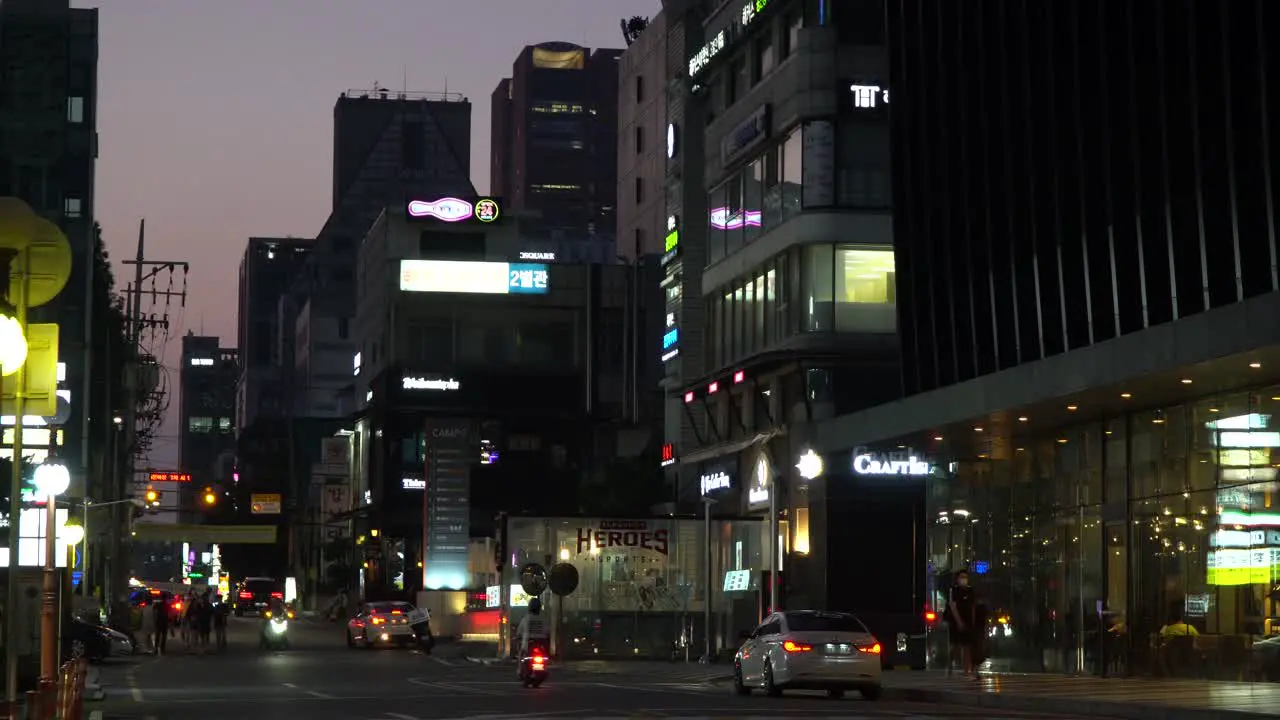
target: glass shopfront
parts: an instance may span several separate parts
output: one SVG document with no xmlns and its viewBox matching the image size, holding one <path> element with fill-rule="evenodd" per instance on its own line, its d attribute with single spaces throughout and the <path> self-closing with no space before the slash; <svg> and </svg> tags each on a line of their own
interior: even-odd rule
<svg viewBox="0 0 1280 720">
<path fill-rule="evenodd" d="M 507 536 L 511 553 L 502 586 L 519 588 L 518 568 L 529 561 L 549 566 L 560 561 L 575 566 L 580 583 L 559 608 L 550 594 L 542 598 L 550 614 L 557 618 L 563 650 L 571 657 L 651 657 L 668 659 L 674 651 L 683 659 L 686 651 L 695 660 L 705 652 L 705 612 L 709 598 L 712 615 L 713 648 L 733 647 L 740 622 L 735 622 L 735 611 L 745 604 L 755 609 L 760 572 L 764 565 L 759 521 L 713 520 L 711 524 L 711 553 L 707 553 L 706 527 L 703 519 L 510 518 Z M 517 590 L 511 597 L 511 628 L 523 617 L 525 601 Z M 708 559 L 711 563 L 710 590 L 706 571 Z"/>
<path fill-rule="evenodd" d="M 955 571 L 967 569 L 988 612 L 986 634 L 992 670 L 1190 677 L 1232 680 L 1280 680 L 1280 482 L 1280 387 L 1134 413 L 993 445 L 989 456 L 954 459 L 954 476 L 928 479 L 927 583 L 931 608 L 939 613 L 929 639 L 931 666 L 946 666 L 946 644 L 942 613 Z M 1172 637 L 1161 629 L 1183 620 L 1195 630 L 1195 637 Z"/>
</svg>

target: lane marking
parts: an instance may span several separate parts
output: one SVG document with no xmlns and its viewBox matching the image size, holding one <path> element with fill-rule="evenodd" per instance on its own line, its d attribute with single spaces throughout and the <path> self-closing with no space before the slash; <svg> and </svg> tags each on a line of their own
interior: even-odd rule
<svg viewBox="0 0 1280 720">
<path fill-rule="evenodd" d="M 282 685 L 287 688 L 296 689 L 297 685 L 293 683 L 287 682 L 282 683 Z"/>
<path fill-rule="evenodd" d="M 427 689 L 460 692 L 473 695 L 486 696 L 506 696 L 508 693 L 475 687 L 465 687 L 463 683 L 449 684 L 428 681 L 417 678 L 411 678 L 407 681 L 413 685 Z"/>
<path fill-rule="evenodd" d="M 386 715 L 397 720 L 420 720 L 414 716 L 406 714 L 392 712 L 388 712 Z"/>
<path fill-rule="evenodd" d="M 135 686 L 130 686 L 130 692 L 132 700 L 137 703 L 141 703 L 145 701 L 142 693 L 140 689 Z"/>
<path fill-rule="evenodd" d="M 317 691 L 311 690 L 307 690 L 307 694 L 318 699 L 334 699 L 334 696 Z"/>
<path fill-rule="evenodd" d="M 437 657 L 431 656 L 430 659 L 440 664 L 445 666 L 452 667 L 453 663 L 445 659 Z"/>
</svg>

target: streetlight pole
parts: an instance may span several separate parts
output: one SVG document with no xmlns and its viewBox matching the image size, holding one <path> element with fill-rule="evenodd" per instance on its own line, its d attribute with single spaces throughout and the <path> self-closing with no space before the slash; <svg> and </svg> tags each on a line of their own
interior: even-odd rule
<svg viewBox="0 0 1280 720">
<path fill-rule="evenodd" d="M 712 635 L 711 631 L 712 615 L 713 570 L 712 565 L 713 555 L 712 550 L 711 509 L 715 502 L 712 498 L 704 495 L 704 536 L 705 550 L 704 561 L 706 565 L 704 575 L 704 651 L 703 662 L 710 663 L 712 659 Z"/>
<path fill-rule="evenodd" d="M 55 682 L 59 657 L 58 646 L 58 590 L 56 560 L 57 529 L 56 525 L 57 497 L 68 489 L 70 482 L 70 474 L 67 466 L 49 456 L 34 472 L 34 484 L 46 503 L 45 548 L 43 583 L 43 599 L 41 613 L 41 685 L 51 685 Z"/>
</svg>

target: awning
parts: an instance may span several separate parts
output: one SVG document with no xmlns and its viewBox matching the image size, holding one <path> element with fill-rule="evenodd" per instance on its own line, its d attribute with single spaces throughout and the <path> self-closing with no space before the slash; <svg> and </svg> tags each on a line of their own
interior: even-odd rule
<svg viewBox="0 0 1280 720">
<path fill-rule="evenodd" d="M 755 445 L 764 443 L 776 438 L 787 434 L 786 427 L 777 427 L 749 438 L 720 444 L 700 449 L 683 456 L 679 460 L 680 465 L 694 464 L 736 453 Z"/>
</svg>

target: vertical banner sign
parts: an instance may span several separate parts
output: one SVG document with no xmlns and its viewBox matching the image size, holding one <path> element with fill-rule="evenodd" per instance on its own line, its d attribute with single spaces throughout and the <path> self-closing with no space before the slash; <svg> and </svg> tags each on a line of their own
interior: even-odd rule
<svg viewBox="0 0 1280 720">
<path fill-rule="evenodd" d="M 428 590 L 441 589 L 466 589 L 470 583 L 469 558 L 469 476 L 472 463 L 479 455 L 472 451 L 470 421 L 456 419 L 427 420 L 426 490 L 423 494 L 423 542 L 424 548 L 423 587 Z"/>
</svg>

